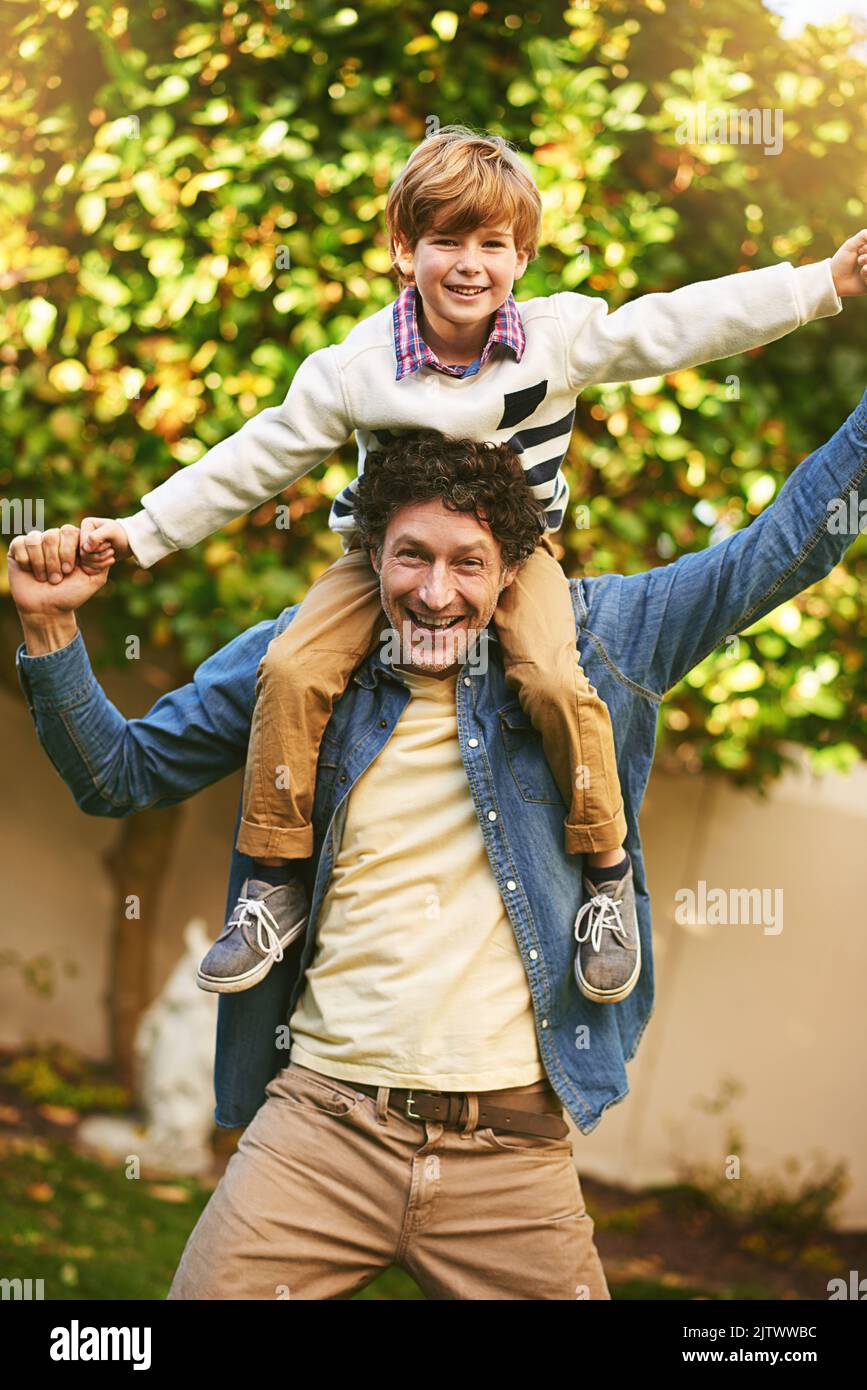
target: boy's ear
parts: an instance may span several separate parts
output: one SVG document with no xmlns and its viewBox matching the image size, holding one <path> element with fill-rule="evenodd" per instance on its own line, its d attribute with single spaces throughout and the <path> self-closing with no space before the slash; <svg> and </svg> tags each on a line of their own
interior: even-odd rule
<svg viewBox="0 0 867 1390">
<path fill-rule="evenodd" d="M 529 256 L 527 252 L 520 252 L 517 256 L 514 279 L 520 279 L 529 264 Z"/>
<path fill-rule="evenodd" d="M 395 236 L 394 239 L 396 259 L 401 272 L 406 276 L 410 276 L 413 274 L 412 255 L 401 241 L 399 237 Z"/>
</svg>

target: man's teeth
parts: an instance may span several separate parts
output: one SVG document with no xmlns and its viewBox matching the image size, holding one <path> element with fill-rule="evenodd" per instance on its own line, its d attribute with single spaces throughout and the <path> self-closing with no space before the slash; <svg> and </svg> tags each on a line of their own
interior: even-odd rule
<svg viewBox="0 0 867 1390">
<path fill-rule="evenodd" d="M 420 617 L 410 610 L 411 616 L 417 625 L 432 627 L 449 627 L 460 621 L 460 615 L 451 618 L 434 620 Z"/>
</svg>

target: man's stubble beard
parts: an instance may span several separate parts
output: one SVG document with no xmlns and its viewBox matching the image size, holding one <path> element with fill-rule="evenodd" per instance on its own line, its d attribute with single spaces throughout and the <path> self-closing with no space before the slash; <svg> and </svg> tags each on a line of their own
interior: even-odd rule
<svg viewBox="0 0 867 1390">
<path fill-rule="evenodd" d="M 469 627 L 460 636 L 452 637 L 449 630 L 445 629 L 442 640 L 432 636 L 426 639 L 410 640 L 411 625 L 409 619 L 400 619 L 387 601 L 381 575 L 379 574 L 381 606 L 388 625 L 381 635 L 384 640 L 393 633 L 400 647 L 400 665 L 407 665 L 423 674 L 438 674 L 454 668 L 455 675 L 468 658 L 478 654 L 485 639 L 484 632 L 495 614 L 504 586 L 505 567 L 501 567 L 500 582 L 495 602 L 486 621 L 475 627 Z"/>
</svg>

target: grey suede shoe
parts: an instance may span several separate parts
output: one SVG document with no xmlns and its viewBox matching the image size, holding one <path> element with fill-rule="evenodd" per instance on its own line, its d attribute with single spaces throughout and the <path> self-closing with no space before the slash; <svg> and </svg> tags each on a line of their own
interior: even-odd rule
<svg viewBox="0 0 867 1390">
<path fill-rule="evenodd" d="M 275 886 L 249 877 L 243 884 L 240 896 L 225 928 L 201 962 L 196 979 L 198 986 L 205 991 L 225 993 L 241 992 L 256 984 L 267 975 L 274 963 L 283 959 L 283 949 L 297 939 L 308 922 L 308 907 L 306 890 L 300 878 L 294 878 L 287 884 Z"/>
<path fill-rule="evenodd" d="M 596 885 L 584 876 L 583 883 L 590 896 L 576 916 L 574 931 L 577 946 L 574 968 L 576 982 L 583 995 L 592 1001 L 602 1003 L 618 1002 L 630 994 L 640 974 L 641 952 L 635 905 L 632 864 L 623 877 Z"/>
</svg>

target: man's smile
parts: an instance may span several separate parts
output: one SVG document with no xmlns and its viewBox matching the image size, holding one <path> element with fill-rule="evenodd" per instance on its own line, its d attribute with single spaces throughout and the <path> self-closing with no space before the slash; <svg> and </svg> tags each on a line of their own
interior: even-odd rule
<svg viewBox="0 0 867 1390">
<path fill-rule="evenodd" d="M 405 605 L 406 610 L 416 627 L 420 627 L 441 630 L 447 630 L 457 625 L 467 615 L 463 614 L 432 617 L 423 614 Z"/>
</svg>

